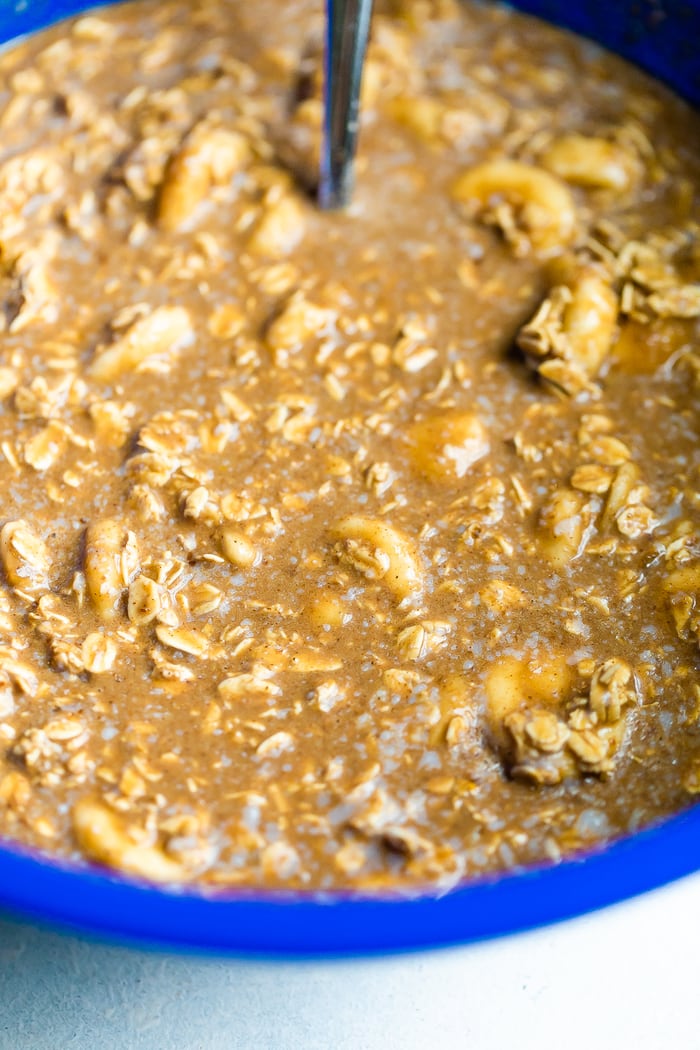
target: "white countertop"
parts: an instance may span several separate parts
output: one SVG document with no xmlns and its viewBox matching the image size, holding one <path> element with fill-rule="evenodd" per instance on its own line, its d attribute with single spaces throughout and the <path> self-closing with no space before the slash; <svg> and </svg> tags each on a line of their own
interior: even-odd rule
<svg viewBox="0 0 700 1050">
<path fill-rule="evenodd" d="M 592 1050 L 693 1050 L 700 1047 L 698 1012 L 698 939 L 700 931 L 700 874 L 649 895 L 585 918 L 516 937 L 469 947 L 381 959 L 302 963 L 278 963 L 203 959 L 144 952 L 86 941 L 0 918 L 0 1050 L 394 1050 Z"/>
</svg>

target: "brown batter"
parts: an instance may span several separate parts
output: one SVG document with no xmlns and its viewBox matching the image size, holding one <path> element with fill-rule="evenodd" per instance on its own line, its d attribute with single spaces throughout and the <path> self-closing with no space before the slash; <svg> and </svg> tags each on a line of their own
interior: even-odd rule
<svg viewBox="0 0 700 1050">
<path fill-rule="evenodd" d="M 495 6 L 402 0 L 378 5 L 369 52 L 356 195 L 348 214 L 321 214 L 312 202 L 320 124 L 322 5 L 316 2 L 149 0 L 85 16 L 29 40 L 0 58 L 1 407 L 0 834 L 56 855 L 91 859 L 147 879 L 227 885 L 423 887 L 559 857 L 644 825 L 688 804 L 700 789 L 700 476 L 698 319 L 700 315 L 700 123 L 687 107 L 625 64 L 570 36 Z"/>
</svg>

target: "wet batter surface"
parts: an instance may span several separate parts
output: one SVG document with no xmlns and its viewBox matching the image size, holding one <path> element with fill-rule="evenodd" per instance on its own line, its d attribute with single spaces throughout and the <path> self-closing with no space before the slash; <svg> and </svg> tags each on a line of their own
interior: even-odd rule
<svg viewBox="0 0 700 1050">
<path fill-rule="evenodd" d="M 622 62 L 573 37 L 495 6 L 401 1 L 378 5 L 370 42 L 355 198 L 347 214 L 319 213 L 313 199 L 321 117 L 321 4 L 163 1 L 104 9 L 34 37 L 0 58 L 0 295 L 0 486 L 0 833 L 9 840 L 153 880 L 211 885 L 423 889 L 582 851 L 687 806 L 700 789 L 700 444 L 697 430 L 700 395 L 700 122 L 686 106 Z"/>
</svg>

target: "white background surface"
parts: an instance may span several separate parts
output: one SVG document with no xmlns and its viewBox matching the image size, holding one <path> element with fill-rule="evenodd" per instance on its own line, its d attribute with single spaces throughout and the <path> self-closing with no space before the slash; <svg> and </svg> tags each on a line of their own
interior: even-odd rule
<svg viewBox="0 0 700 1050">
<path fill-rule="evenodd" d="M 700 876 L 693 876 L 655 893 L 587 917 L 533 933 L 474 946 L 384 959 L 304 963 L 279 963 L 200 959 L 149 953 L 89 942 L 0 918 L 0 1050 L 332 1050 L 609 1050 L 700 1050 Z"/>
</svg>

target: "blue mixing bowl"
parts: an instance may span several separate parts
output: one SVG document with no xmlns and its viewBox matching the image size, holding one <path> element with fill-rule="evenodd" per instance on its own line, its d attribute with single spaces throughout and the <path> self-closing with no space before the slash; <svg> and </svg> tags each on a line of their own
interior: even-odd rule
<svg viewBox="0 0 700 1050">
<path fill-rule="evenodd" d="M 172 891 L 147 887 L 116 876 L 43 859 L 16 848 L 0 848 L 0 908 L 92 934 L 129 942 L 205 952 L 271 956 L 310 956 L 374 953 L 460 943 L 517 932 L 601 908 L 659 886 L 700 869 L 700 806 L 587 856 L 549 867 L 473 882 L 440 898 L 390 899 L 344 894 L 239 893 L 213 897 L 196 890 Z M 614 5 L 593 1 L 528 0 L 515 6 L 587 36 L 645 68 L 696 105 L 700 105 L 700 0 L 615 0 Z M 0 44 L 94 5 L 81 0 L 0 0 Z"/>
</svg>

